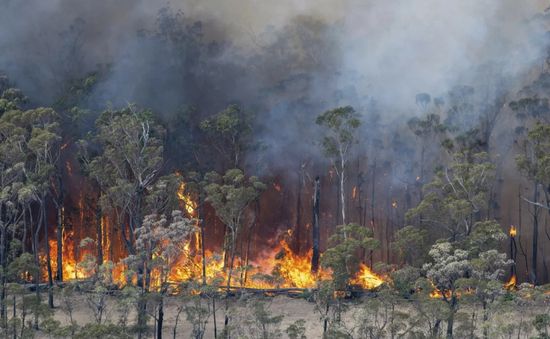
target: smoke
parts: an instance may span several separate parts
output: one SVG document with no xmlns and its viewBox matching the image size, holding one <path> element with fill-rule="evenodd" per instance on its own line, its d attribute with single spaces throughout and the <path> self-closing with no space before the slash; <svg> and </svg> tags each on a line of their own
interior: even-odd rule
<svg viewBox="0 0 550 339">
<path fill-rule="evenodd" d="M 235 102 L 258 114 L 257 139 L 271 146 L 267 156 L 280 158 L 284 151 L 289 159 L 304 158 L 307 154 L 318 155 L 315 144 L 317 128 L 302 128 L 323 110 L 339 105 L 353 104 L 360 112 L 372 114 L 374 106 L 386 125 L 421 114 L 414 100 L 417 93 L 425 92 L 434 97 L 443 96 L 458 85 L 473 86 L 478 101 L 489 101 L 523 86 L 531 71 L 540 64 L 546 53 L 545 24 L 535 16 L 544 10 L 543 1 L 489 0 L 469 0 L 455 1 L 421 0 L 269 1 L 244 0 L 210 1 L 176 1 L 172 2 L 136 0 L 102 1 L 36 0 L 25 1 L 4 0 L 0 17 L 0 66 L 36 103 L 51 104 L 70 88 L 74 80 L 101 69 L 101 76 L 91 93 L 80 103 L 96 109 L 133 102 L 153 109 L 166 119 L 189 107 L 197 107 L 196 114 L 207 116 Z"/>
</svg>

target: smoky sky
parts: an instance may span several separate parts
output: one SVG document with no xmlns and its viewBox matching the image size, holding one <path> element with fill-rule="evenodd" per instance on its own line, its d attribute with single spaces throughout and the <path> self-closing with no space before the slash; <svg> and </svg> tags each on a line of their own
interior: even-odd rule
<svg viewBox="0 0 550 339">
<path fill-rule="evenodd" d="M 520 89 L 543 64 L 547 46 L 545 36 L 547 29 L 544 13 L 547 1 L 529 0 L 462 0 L 458 1 L 422 0 L 335 0 L 275 1 L 237 0 L 216 1 L 76 0 L 1 0 L 0 23 L 0 67 L 31 99 L 40 104 L 51 104 L 78 79 L 99 70 L 101 75 L 93 89 L 79 104 L 96 108 L 133 102 L 152 108 L 165 118 L 192 106 L 201 115 L 208 116 L 232 103 L 238 103 L 261 116 L 257 134 L 275 153 L 284 151 L 297 153 L 310 152 L 315 133 L 309 134 L 299 127 L 324 110 L 339 105 L 353 104 L 360 112 L 369 111 L 375 101 L 377 113 L 388 123 L 403 116 L 410 117 L 420 114 L 414 96 L 422 91 L 440 97 L 457 85 L 474 86 L 479 101 L 491 101 L 497 96 Z"/>
</svg>

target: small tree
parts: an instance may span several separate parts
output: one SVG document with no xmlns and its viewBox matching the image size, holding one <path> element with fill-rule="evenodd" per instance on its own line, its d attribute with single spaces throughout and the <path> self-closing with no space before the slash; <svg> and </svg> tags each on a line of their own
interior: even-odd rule
<svg viewBox="0 0 550 339">
<path fill-rule="evenodd" d="M 237 169 L 230 169 L 222 176 L 215 172 L 206 173 L 204 187 L 207 196 L 206 201 L 212 205 L 221 221 L 226 225 L 229 233 L 225 235 L 226 239 L 224 249 L 229 255 L 229 264 L 226 268 L 227 274 L 226 292 L 229 293 L 230 290 L 236 252 L 236 243 L 242 224 L 245 211 L 251 202 L 257 199 L 261 191 L 265 190 L 265 186 L 255 175 L 247 178 L 241 170 Z M 229 301 L 226 299 L 224 329 L 229 332 Z"/>
<path fill-rule="evenodd" d="M 459 299 L 457 293 L 459 289 L 459 280 L 467 277 L 470 273 L 472 268 L 471 263 L 468 259 L 469 255 L 467 251 L 460 249 L 455 249 L 451 243 L 447 242 L 441 242 L 433 245 L 429 252 L 432 262 L 426 263 L 423 267 L 426 273 L 427 278 L 432 282 L 434 286 L 441 294 L 442 299 L 447 303 L 449 310 L 449 314 L 447 320 L 447 338 L 453 338 L 453 333 L 454 317 L 459 307 Z"/>
<path fill-rule="evenodd" d="M 338 226 L 335 234 L 330 237 L 329 241 L 332 245 L 324 252 L 321 262 L 322 266 L 332 269 L 332 280 L 336 290 L 342 291 L 348 289 L 350 280 L 358 272 L 359 268 L 360 260 L 357 254 L 361 251 L 369 251 L 378 247 L 378 241 L 373 238 L 373 233 L 371 229 L 353 223 L 346 225 Z"/>
<path fill-rule="evenodd" d="M 326 133 L 322 140 L 322 147 L 324 152 L 331 160 L 334 168 L 340 180 L 340 185 L 339 189 L 340 197 L 342 224 L 346 224 L 345 184 L 346 178 L 346 167 L 349 160 L 352 145 L 357 142 L 357 130 L 361 124 L 360 115 L 350 106 L 346 106 L 327 111 L 317 117 L 316 123 L 324 128 Z"/>
<path fill-rule="evenodd" d="M 135 243 L 137 254 L 126 259 L 128 263 L 139 271 L 145 272 L 142 278 L 143 280 L 139 282 L 142 302 L 138 303 L 138 329 L 146 327 L 145 318 L 145 300 L 152 287 L 156 287 L 158 304 L 157 330 L 156 337 L 161 339 L 164 316 L 164 296 L 169 290 L 169 278 L 172 266 L 179 260 L 180 256 L 190 254 L 185 252 L 185 244 L 194 229 L 194 221 L 183 217 L 181 211 L 175 209 L 169 219 L 162 215 L 152 214 L 145 217 L 141 226 L 135 230 Z"/>
<path fill-rule="evenodd" d="M 229 292 L 234 265 L 234 261 L 236 252 L 236 243 L 243 221 L 245 211 L 249 204 L 257 198 L 261 191 L 265 189 L 265 185 L 255 176 L 247 178 L 241 170 L 237 169 L 230 169 L 222 176 L 214 172 L 208 173 L 205 177 L 205 189 L 207 196 L 206 201 L 210 203 L 214 208 L 218 217 L 226 225 L 229 232 L 226 236 L 226 242 L 225 249 L 229 256 L 228 276 L 227 277 L 227 289 Z"/>
</svg>

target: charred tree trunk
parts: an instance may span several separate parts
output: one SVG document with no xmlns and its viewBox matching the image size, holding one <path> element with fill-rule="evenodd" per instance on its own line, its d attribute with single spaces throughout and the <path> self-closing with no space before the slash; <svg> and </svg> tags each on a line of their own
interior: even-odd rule
<svg viewBox="0 0 550 339">
<path fill-rule="evenodd" d="M 298 181 L 297 195 L 296 204 L 296 216 L 294 232 L 294 249 L 296 253 L 301 253 L 301 241 L 302 211 L 302 207 L 301 209 L 302 201 L 301 201 L 303 182 L 303 167 L 302 165 L 299 172 Z"/>
<path fill-rule="evenodd" d="M 313 244 L 312 248 L 313 252 L 312 254 L 311 271 L 315 273 L 318 271 L 320 254 L 319 252 L 320 234 L 319 215 L 320 217 L 320 179 L 318 175 L 315 179 L 314 187 L 313 202 L 313 224 L 312 228 L 313 238 Z"/>
</svg>

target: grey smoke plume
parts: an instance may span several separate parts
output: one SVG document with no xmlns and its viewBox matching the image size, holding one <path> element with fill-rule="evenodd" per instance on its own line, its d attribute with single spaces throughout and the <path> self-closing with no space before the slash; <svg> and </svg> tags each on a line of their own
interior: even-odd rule
<svg viewBox="0 0 550 339">
<path fill-rule="evenodd" d="M 257 137 L 272 145 L 274 154 L 291 149 L 297 155 L 314 152 L 311 143 L 302 141 L 315 139 L 314 131 L 295 130 L 299 121 L 310 121 L 323 110 L 338 105 L 352 104 L 362 111 L 371 109 L 376 102 L 376 111 L 386 123 L 420 114 L 414 100 L 416 93 L 427 92 L 436 98 L 458 85 L 472 85 L 479 100 L 489 101 L 500 95 L 520 88 L 542 64 L 546 51 L 545 22 L 535 16 L 544 10 L 545 2 L 536 0 L 463 0 L 449 1 L 427 0 L 263 1 L 245 0 L 207 1 L 159 1 L 129 0 L 107 1 L 31 0 L 27 1 L 3 0 L 0 16 L 0 67 L 33 99 L 40 103 L 51 103 L 70 87 L 70 82 L 98 69 L 107 69 L 85 104 L 99 109 L 109 102 L 118 106 L 132 101 L 151 108 L 166 116 L 190 106 L 198 107 L 198 114 L 211 115 L 233 101 L 259 113 L 261 123 Z"/>
</svg>

